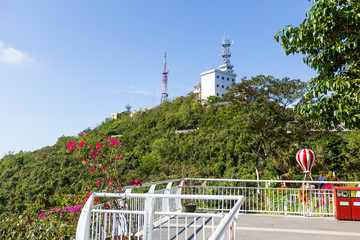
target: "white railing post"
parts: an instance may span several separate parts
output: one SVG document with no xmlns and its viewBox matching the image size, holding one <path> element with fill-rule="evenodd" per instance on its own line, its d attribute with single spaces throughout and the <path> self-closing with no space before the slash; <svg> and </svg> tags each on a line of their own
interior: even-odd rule
<svg viewBox="0 0 360 240">
<path fill-rule="evenodd" d="M 233 232 L 236 226 L 236 223 L 238 216 L 239 210 L 245 199 L 245 197 L 244 196 L 240 196 L 240 198 L 236 203 L 228 214 L 224 217 L 223 217 L 215 231 L 210 237 L 209 240 L 213 240 L 224 239 L 228 240 L 234 237 L 234 233 Z M 230 225 L 234 226 L 232 227 L 234 228 L 230 229 Z"/>
<path fill-rule="evenodd" d="M 170 211 L 170 207 L 169 198 L 163 198 L 162 201 L 162 211 L 164 212 L 168 212 Z M 166 189 L 164 190 L 164 194 L 168 194 L 172 193 L 170 191 L 172 186 L 172 182 L 169 182 L 167 185 Z"/>
<path fill-rule="evenodd" d="M 149 207 L 150 197 L 147 197 L 145 200 L 144 217 L 144 223 L 143 238 L 144 240 L 148 240 L 148 231 L 149 225 L 148 227 L 149 215 Z"/>
<path fill-rule="evenodd" d="M 95 197 L 94 194 L 91 194 L 91 195 L 87 201 L 83 208 L 80 216 L 78 222 L 76 234 L 76 240 L 89 240 L 90 230 L 91 213 L 93 202 Z"/>
<path fill-rule="evenodd" d="M 153 221 L 154 215 L 154 205 L 155 201 L 153 197 L 146 198 L 147 202 L 144 204 L 147 204 L 148 210 L 148 226 L 146 234 L 147 234 L 148 240 L 152 240 Z M 156 184 L 151 186 L 148 192 L 148 194 L 153 194 L 155 190 L 156 186 Z"/>
<path fill-rule="evenodd" d="M 181 180 L 179 184 L 179 186 L 176 192 L 176 194 L 181 194 L 182 189 L 184 185 L 184 180 Z M 175 199 L 175 203 L 176 209 L 181 209 L 181 199 Z"/>
</svg>

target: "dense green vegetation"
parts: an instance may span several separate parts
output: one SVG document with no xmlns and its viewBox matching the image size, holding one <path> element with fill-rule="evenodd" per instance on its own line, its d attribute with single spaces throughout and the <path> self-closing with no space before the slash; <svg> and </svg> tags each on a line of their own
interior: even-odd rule
<svg viewBox="0 0 360 240">
<path fill-rule="evenodd" d="M 83 132 L 87 133 L 87 141 L 97 143 L 112 135 L 121 135 L 124 155 L 119 161 L 118 171 L 123 185 L 131 185 L 131 180 L 139 178 L 143 182 L 184 177 L 249 178 L 272 178 L 286 173 L 301 174 L 301 169 L 295 161 L 296 151 L 307 146 L 317 153 L 318 160 L 313 169 L 314 175 L 324 172 L 335 171 L 341 180 L 359 180 L 360 162 L 359 157 L 360 131 L 354 130 L 350 133 L 319 131 L 309 131 L 314 127 L 304 117 L 298 116 L 291 106 L 296 103 L 303 104 L 302 97 L 305 85 L 298 80 L 276 79 L 270 76 L 258 76 L 250 79 L 242 79 L 241 83 L 233 86 L 223 99 L 214 99 L 203 105 L 194 99 L 192 94 L 186 97 L 180 97 L 171 102 L 166 102 L 150 110 L 139 111 L 130 116 L 129 112 L 119 113 L 117 120 L 112 121 L 108 119 L 95 129 L 86 129 L 74 137 L 61 136 L 55 145 L 32 152 L 23 152 L 3 157 L 0 163 L 0 211 L 3 220 L 0 224 L 0 235 L 12 238 L 32 238 L 37 239 L 73 236 L 75 229 L 74 224 L 79 215 L 70 213 L 43 218 L 39 218 L 40 212 L 48 210 L 53 207 L 74 206 L 86 201 L 87 190 L 94 190 L 97 178 L 84 166 L 83 159 L 90 157 L 83 151 L 67 151 L 67 145 L 70 140 L 78 140 Z M 175 129 L 198 129 L 189 133 L 175 134 Z"/>
<path fill-rule="evenodd" d="M 304 62 L 310 67 L 317 71 L 318 76 L 309 80 L 309 88 L 306 97 L 311 101 L 300 109 L 301 114 L 306 115 L 325 127 L 330 128 L 334 125 L 344 124 L 350 128 L 359 128 L 360 124 L 360 25 L 360 0 L 312 0 L 313 4 L 312 8 L 308 11 L 304 20 L 299 26 L 287 26 L 278 33 L 275 38 L 281 45 L 284 49 L 287 55 L 298 53 L 304 54 Z"/>
</svg>

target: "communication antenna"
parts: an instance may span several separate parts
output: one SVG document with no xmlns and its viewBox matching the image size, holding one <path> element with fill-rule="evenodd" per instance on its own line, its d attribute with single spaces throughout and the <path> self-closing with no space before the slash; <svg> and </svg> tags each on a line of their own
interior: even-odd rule
<svg viewBox="0 0 360 240">
<path fill-rule="evenodd" d="M 222 55 L 223 60 L 223 64 L 221 65 L 220 66 L 220 70 L 232 73 L 233 71 L 233 66 L 231 65 L 230 58 L 232 54 L 231 53 L 230 49 L 231 43 L 230 39 L 226 36 L 225 36 L 222 41 L 222 48 L 223 46 L 221 57 Z"/>
<path fill-rule="evenodd" d="M 162 103 L 166 101 L 167 101 L 168 96 L 167 91 L 167 77 L 168 71 L 166 69 L 167 60 L 166 59 L 166 53 L 164 53 L 164 70 L 162 74 L 162 86 L 161 103 Z"/>
</svg>

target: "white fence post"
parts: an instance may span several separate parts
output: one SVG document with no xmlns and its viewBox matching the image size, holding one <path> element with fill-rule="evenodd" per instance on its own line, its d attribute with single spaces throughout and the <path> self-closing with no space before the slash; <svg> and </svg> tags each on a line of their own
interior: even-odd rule
<svg viewBox="0 0 360 240">
<path fill-rule="evenodd" d="M 91 194 L 91 195 L 83 208 L 80 216 L 78 222 L 76 234 L 76 240 L 89 240 L 90 230 L 91 212 L 94 199 L 95 198 L 94 194 Z"/>
<path fill-rule="evenodd" d="M 169 198 L 163 198 L 162 201 L 162 211 L 164 212 L 168 212 L 170 211 L 170 207 Z M 172 182 L 169 182 L 167 185 L 166 189 L 164 190 L 164 194 L 169 194 L 171 193 L 170 190 L 172 186 Z"/>
<path fill-rule="evenodd" d="M 184 185 L 184 180 L 181 180 L 178 188 L 176 192 L 176 194 L 181 194 L 182 188 Z M 181 199 L 175 199 L 175 203 L 176 209 L 181 209 Z"/>
<path fill-rule="evenodd" d="M 153 197 L 151 197 L 147 198 L 148 202 L 145 204 L 148 204 L 148 213 L 149 213 L 148 217 L 149 219 L 147 232 L 148 238 L 148 240 L 152 240 L 153 221 L 154 215 L 154 205 L 155 201 Z M 156 184 L 151 186 L 148 192 L 148 194 L 153 194 L 155 190 Z"/>
</svg>

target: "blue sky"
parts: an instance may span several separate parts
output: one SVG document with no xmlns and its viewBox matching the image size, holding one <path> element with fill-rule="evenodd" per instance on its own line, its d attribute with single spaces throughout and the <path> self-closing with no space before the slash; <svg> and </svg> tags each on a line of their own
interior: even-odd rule
<svg viewBox="0 0 360 240">
<path fill-rule="evenodd" d="M 163 68 L 163 53 L 167 51 L 169 72 L 168 81 L 168 92 L 170 98 L 187 95 L 200 80 L 200 72 L 220 66 L 221 41 L 225 33 L 234 41 L 231 60 L 239 81 L 243 76 L 271 75 L 277 78 L 287 77 L 306 81 L 317 74 L 304 64 L 300 55 L 285 56 L 282 49 L 274 39 L 274 35 L 282 28 L 289 24 L 298 25 L 304 20 L 306 11 L 311 8 L 311 2 L 304 0 L 268 0 L 246 1 L 235 0 L 221 1 L 204 0 L 160 1 L 114 1 L 72 1 L 68 0 L 6 1 L 0 0 L 0 102 L 1 106 L 0 121 L 0 158 L 10 151 L 31 151 L 54 144 L 61 135 L 72 136 L 89 127 L 94 128 L 107 118 L 114 112 L 123 112 L 127 103 L 132 106 L 132 110 L 149 109 L 159 104 L 161 95 L 161 75 Z"/>
</svg>

